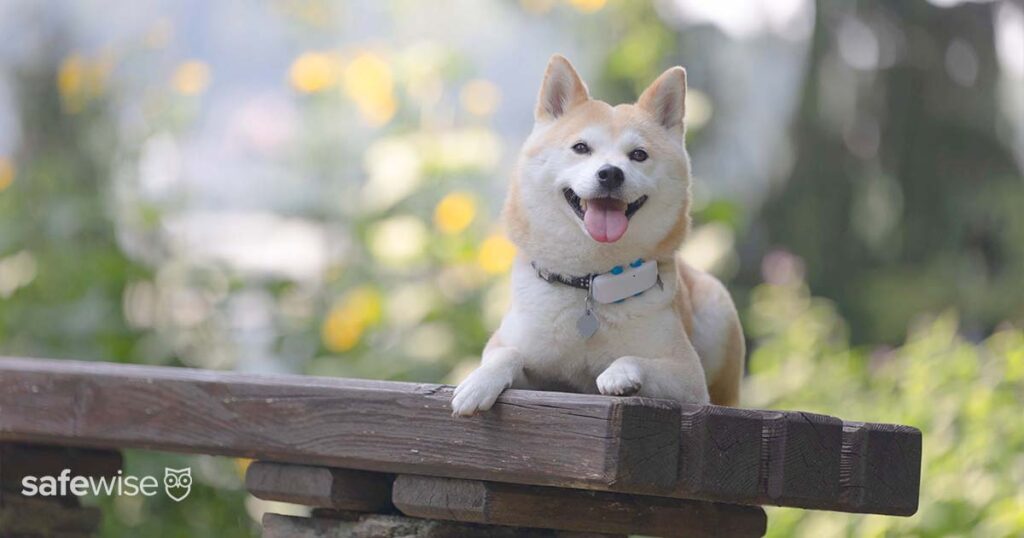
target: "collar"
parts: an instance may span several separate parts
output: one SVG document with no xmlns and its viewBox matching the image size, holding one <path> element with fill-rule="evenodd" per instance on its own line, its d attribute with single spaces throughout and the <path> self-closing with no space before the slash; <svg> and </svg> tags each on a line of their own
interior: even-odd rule
<svg viewBox="0 0 1024 538">
<path fill-rule="evenodd" d="M 590 289 L 592 279 L 601 273 L 593 273 L 581 276 L 567 275 L 552 272 L 542 268 L 535 262 L 531 262 L 531 265 L 536 272 L 539 278 L 549 283 L 558 283 L 579 289 L 588 290 Z"/>
<path fill-rule="evenodd" d="M 656 285 L 663 288 L 658 269 L 658 263 L 654 261 L 646 262 L 642 259 L 638 259 L 627 265 L 616 266 L 606 273 L 592 273 L 584 275 L 567 275 L 549 271 L 538 266 L 536 262 L 531 262 L 531 266 L 537 271 L 538 277 L 549 283 L 557 283 L 588 291 L 588 296 L 600 303 L 615 303 L 640 294 Z"/>
</svg>

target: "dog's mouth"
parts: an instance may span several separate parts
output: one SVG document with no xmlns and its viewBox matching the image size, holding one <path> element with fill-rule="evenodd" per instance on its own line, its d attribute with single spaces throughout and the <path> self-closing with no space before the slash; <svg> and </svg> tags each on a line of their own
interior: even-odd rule
<svg viewBox="0 0 1024 538">
<path fill-rule="evenodd" d="M 624 201 L 613 197 L 605 197 L 586 199 L 582 199 L 570 188 L 565 188 L 563 193 L 566 200 L 575 213 L 583 222 L 588 233 L 594 240 L 604 243 L 611 243 L 620 239 L 625 233 L 628 227 L 629 220 L 644 204 L 648 200 L 648 195 L 642 195 L 634 201 L 628 204 Z"/>
</svg>

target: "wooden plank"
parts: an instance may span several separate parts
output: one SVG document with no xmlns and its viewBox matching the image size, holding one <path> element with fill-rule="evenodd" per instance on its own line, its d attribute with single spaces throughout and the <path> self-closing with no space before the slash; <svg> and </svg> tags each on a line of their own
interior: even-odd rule
<svg viewBox="0 0 1024 538">
<path fill-rule="evenodd" d="M 58 499 L 46 498 L 28 498 L 12 492 L 0 493 L 0 536 L 87 536 L 99 527 L 101 516 L 100 509 L 93 507 L 68 506 Z"/>
<path fill-rule="evenodd" d="M 56 446 L 8 443 L 0 444 L 0 488 L 9 491 L 21 491 L 23 476 L 57 476 L 65 469 L 70 469 L 70 476 L 101 477 L 114 477 L 122 467 L 122 457 L 118 451 Z"/>
<path fill-rule="evenodd" d="M 604 532 L 673 537 L 761 537 L 766 531 L 766 516 L 761 508 L 670 498 L 507 484 L 471 480 L 401 475 L 395 481 L 393 495 L 395 505 L 405 514 L 418 517 L 497 525 L 546 528 L 586 532 Z"/>
<path fill-rule="evenodd" d="M 919 492 L 921 432 L 913 427 L 882 424 L 846 423 L 835 417 L 804 412 L 751 410 L 711 406 L 685 406 L 681 408 L 680 466 L 677 486 L 667 495 L 741 504 L 790 506 L 805 508 L 908 516 L 916 512 Z"/>
<path fill-rule="evenodd" d="M 781 417 L 780 413 L 766 413 L 750 410 L 711 406 L 683 406 L 682 415 L 679 476 L 675 491 L 681 495 L 691 495 L 710 500 L 727 500 L 734 499 L 738 502 L 755 501 L 750 504 L 759 504 L 763 495 L 759 486 L 759 479 L 764 459 L 762 434 L 765 420 Z"/>
<path fill-rule="evenodd" d="M 766 469 L 764 486 L 771 504 L 775 504 L 808 508 L 828 508 L 839 498 L 839 479 L 842 430 L 842 421 L 834 417 L 804 412 L 788 412 L 766 425 L 767 436 L 766 445 L 770 453 L 767 462 L 770 468 Z"/>
<path fill-rule="evenodd" d="M 410 518 L 396 515 L 364 515 L 356 522 L 325 518 L 307 518 L 267 513 L 262 518 L 263 529 L 262 538 L 461 538 L 483 536 L 490 538 L 619 538 L 615 535 L 567 532 L 548 530 L 482 525 Z"/>
<path fill-rule="evenodd" d="M 688 498 L 738 504 L 785 506 L 910 516 L 918 508 L 921 433 L 912 427 L 844 422 L 837 418 L 809 413 L 685 405 L 658 400 L 507 390 L 492 411 L 465 420 L 449 417 L 449 386 L 291 376 L 259 376 L 180 369 L 25 359 L 0 359 L 0 441 L 26 441 L 98 447 L 131 447 L 249 457 L 255 459 L 377 471 Z"/>
<path fill-rule="evenodd" d="M 846 422 L 843 429 L 841 473 L 840 483 L 843 502 L 867 512 L 881 511 L 885 513 L 908 516 L 917 512 L 920 486 L 920 466 L 922 446 L 920 432 L 913 428 L 898 425 Z"/>
<path fill-rule="evenodd" d="M 587 488 L 670 487 L 675 480 L 679 437 L 679 409 L 674 404 L 643 399 L 508 390 L 491 411 L 469 419 L 450 417 L 451 388 L 437 385 L 291 376 L 263 376 L 184 369 L 55 360 L 0 358 L 0 441 L 36 442 L 97 447 L 124 447 L 200 453 L 387 472 L 401 472 Z"/>
<path fill-rule="evenodd" d="M 246 488 L 252 494 L 261 499 L 285 502 L 307 506 L 357 512 L 378 512 L 392 509 L 391 492 L 392 476 L 387 474 L 345 469 L 265 462 L 254 462 L 248 468 L 246 474 Z"/>
</svg>

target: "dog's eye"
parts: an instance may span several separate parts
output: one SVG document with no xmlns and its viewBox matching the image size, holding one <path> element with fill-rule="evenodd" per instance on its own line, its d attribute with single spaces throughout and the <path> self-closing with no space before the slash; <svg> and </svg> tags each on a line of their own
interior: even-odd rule
<svg viewBox="0 0 1024 538">
<path fill-rule="evenodd" d="M 635 149 L 629 153 L 629 158 L 634 161 L 638 162 L 642 162 L 647 160 L 648 156 L 647 152 L 642 149 Z"/>
<path fill-rule="evenodd" d="M 577 154 L 586 154 L 590 153 L 590 147 L 586 143 L 582 142 L 578 142 L 573 145 L 571 149 Z"/>
</svg>

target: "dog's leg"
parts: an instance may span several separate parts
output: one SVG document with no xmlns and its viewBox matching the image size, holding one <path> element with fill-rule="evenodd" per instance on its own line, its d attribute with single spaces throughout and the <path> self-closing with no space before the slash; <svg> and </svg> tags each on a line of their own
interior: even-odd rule
<svg viewBox="0 0 1024 538">
<path fill-rule="evenodd" d="M 705 404 L 709 403 L 709 395 L 703 370 L 695 355 L 688 360 L 682 360 L 678 358 L 646 358 L 630 356 L 621 357 L 613 362 L 595 379 L 600 394 L 625 396 L 630 395 L 670 399 L 685 403 Z"/>
<path fill-rule="evenodd" d="M 497 345 L 493 345 L 495 337 L 484 351 L 481 365 L 456 387 L 451 404 L 454 416 L 471 416 L 480 411 L 485 411 L 490 409 L 501 392 L 515 383 L 519 385 L 524 383 L 523 358 L 515 348 Z"/>
</svg>

